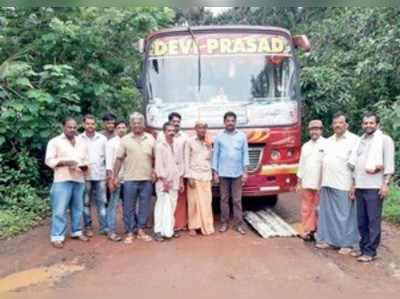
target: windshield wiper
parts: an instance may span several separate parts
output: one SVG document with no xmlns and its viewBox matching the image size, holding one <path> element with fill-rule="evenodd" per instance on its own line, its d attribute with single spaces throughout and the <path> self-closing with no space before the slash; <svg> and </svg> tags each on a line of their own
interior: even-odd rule
<svg viewBox="0 0 400 299">
<path fill-rule="evenodd" d="M 200 91 L 201 87 L 201 79 L 202 75 L 201 68 L 201 58 L 200 47 L 198 43 L 197 39 L 194 34 L 190 26 L 188 26 L 188 31 L 190 34 L 193 40 L 197 47 L 198 53 L 198 91 Z"/>
</svg>

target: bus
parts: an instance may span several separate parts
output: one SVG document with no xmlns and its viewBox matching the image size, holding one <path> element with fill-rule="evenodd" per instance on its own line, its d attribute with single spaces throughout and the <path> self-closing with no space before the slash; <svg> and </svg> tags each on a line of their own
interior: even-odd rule
<svg viewBox="0 0 400 299">
<path fill-rule="evenodd" d="M 301 99 L 299 79 L 299 66 L 296 56 L 296 49 L 310 50 L 310 43 L 305 35 L 294 36 L 286 29 L 275 27 L 253 26 L 201 26 L 164 29 L 150 34 L 139 46 L 144 56 L 144 64 L 140 87 L 144 96 L 146 127 L 156 135 L 171 112 L 178 112 L 182 117 L 181 128 L 189 134 L 194 134 L 193 126 L 198 119 L 208 123 L 210 138 L 214 138 L 223 128 L 223 116 L 228 110 L 237 113 L 237 127 L 247 135 L 250 161 L 248 181 L 243 188 L 243 197 L 265 197 L 270 205 L 276 204 L 278 193 L 294 191 L 297 181 L 296 175 L 301 145 Z"/>
</svg>

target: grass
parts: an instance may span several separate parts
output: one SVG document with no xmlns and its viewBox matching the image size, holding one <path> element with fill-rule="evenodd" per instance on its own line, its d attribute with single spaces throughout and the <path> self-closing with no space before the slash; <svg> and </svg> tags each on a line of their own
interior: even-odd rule
<svg viewBox="0 0 400 299">
<path fill-rule="evenodd" d="M 12 237 L 29 230 L 40 222 L 41 218 L 37 214 L 30 212 L 10 210 L 0 210 L 0 239 L 4 239 Z"/>
<path fill-rule="evenodd" d="M 388 197 L 385 201 L 384 206 L 384 218 L 388 221 L 396 224 L 400 224 L 400 186 L 396 185 L 392 185 L 390 189 L 390 192 Z"/>
</svg>

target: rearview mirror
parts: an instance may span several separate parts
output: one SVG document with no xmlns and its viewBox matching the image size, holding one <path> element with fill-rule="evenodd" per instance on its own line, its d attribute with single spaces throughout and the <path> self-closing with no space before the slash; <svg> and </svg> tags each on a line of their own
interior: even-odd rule
<svg viewBox="0 0 400 299">
<path fill-rule="evenodd" d="M 133 44 L 134 48 L 141 53 L 145 52 L 144 51 L 144 39 L 139 39 L 138 41 Z"/>
<path fill-rule="evenodd" d="M 138 79 L 136 81 L 136 87 L 143 95 L 144 85 L 143 75 L 140 75 Z"/>
<path fill-rule="evenodd" d="M 296 48 L 300 48 L 306 52 L 310 52 L 311 50 L 311 44 L 307 36 L 305 35 L 296 35 L 298 36 L 293 36 L 293 41 L 294 45 Z"/>
</svg>

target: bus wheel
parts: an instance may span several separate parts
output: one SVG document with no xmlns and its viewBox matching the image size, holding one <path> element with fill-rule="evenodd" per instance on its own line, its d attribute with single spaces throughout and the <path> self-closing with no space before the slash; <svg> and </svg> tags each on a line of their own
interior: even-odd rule
<svg viewBox="0 0 400 299">
<path fill-rule="evenodd" d="M 266 206 L 271 208 L 275 207 L 278 201 L 278 196 L 276 195 L 271 195 L 273 196 L 268 196 L 263 200 L 265 200 L 265 204 Z"/>
</svg>

